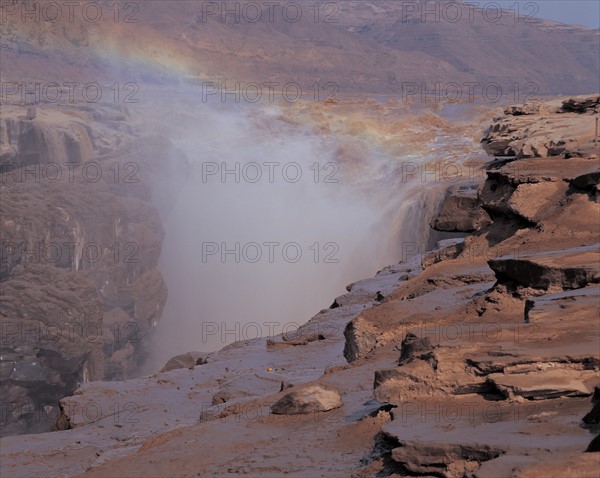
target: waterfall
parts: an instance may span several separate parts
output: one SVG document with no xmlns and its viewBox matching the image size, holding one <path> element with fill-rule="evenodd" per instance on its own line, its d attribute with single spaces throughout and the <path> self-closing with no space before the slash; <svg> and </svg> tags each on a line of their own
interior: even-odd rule
<svg viewBox="0 0 600 478">
<path fill-rule="evenodd" d="M 317 121 L 299 107 L 224 105 L 217 109 L 187 101 L 160 113 L 161 128 L 185 153 L 191 166 L 187 179 L 179 185 L 177 200 L 164 220 L 166 236 L 159 266 L 169 289 L 169 298 L 154 337 L 152 369 L 160 368 L 171 356 L 188 351 L 213 351 L 235 341 L 273 335 L 298 327 L 344 292 L 348 283 L 370 276 L 383 267 L 400 261 L 407 243 L 420 249 L 431 247 L 429 223 L 448 184 L 443 181 L 423 181 L 419 170 L 422 165 L 462 159 L 465 153 L 479 151 L 479 145 L 465 137 L 454 148 L 444 120 L 430 113 L 395 112 L 401 118 L 394 128 L 372 116 L 368 126 L 362 126 L 360 107 Z"/>
</svg>

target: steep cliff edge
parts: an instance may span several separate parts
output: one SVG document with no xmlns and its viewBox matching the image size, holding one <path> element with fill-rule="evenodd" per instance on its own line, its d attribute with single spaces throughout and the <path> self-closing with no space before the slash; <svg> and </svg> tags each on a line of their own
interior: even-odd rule
<svg viewBox="0 0 600 478">
<path fill-rule="evenodd" d="M 0 274 L 2 339 L 1 380 L 3 402 L 2 425 L 3 434 L 48 430 L 53 425 L 48 417 L 57 416 L 59 400 L 87 381 L 121 379 L 131 376 L 144 358 L 144 340 L 160 318 L 167 296 L 166 286 L 157 267 L 164 233 L 154 199 L 160 198 L 160 174 L 168 174 L 163 159 L 171 157 L 183 167 L 185 163 L 168 141 L 161 138 L 139 138 L 128 111 L 117 105 L 103 104 L 95 107 L 38 105 L 34 115 L 23 107 L 4 105 L 0 136 L 2 174 L 0 216 L 2 242 Z"/>
</svg>

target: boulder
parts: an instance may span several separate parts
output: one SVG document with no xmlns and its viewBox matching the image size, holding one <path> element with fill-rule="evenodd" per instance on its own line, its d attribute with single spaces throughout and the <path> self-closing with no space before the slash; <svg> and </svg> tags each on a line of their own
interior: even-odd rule
<svg viewBox="0 0 600 478">
<path fill-rule="evenodd" d="M 430 397 L 437 394 L 442 394 L 443 385 L 438 379 L 433 369 L 427 361 L 416 361 L 411 363 L 407 371 L 405 367 L 392 369 L 377 370 L 374 375 L 373 394 L 375 399 L 383 403 L 400 404 L 421 397 L 426 396 Z"/>
<path fill-rule="evenodd" d="M 560 201 L 565 195 L 569 186 L 564 182 L 540 182 L 531 184 L 519 184 L 511 195 L 506 204 L 509 211 L 518 216 L 533 223 L 538 223 L 554 211 L 554 206 L 559 204 Z"/>
<path fill-rule="evenodd" d="M 301 389 L 293 391 L 285 395 L 270 407 L 273 414 L 286 415 L 291 415 L 306 414 L 318 412 L 323 412 L 338 408 L 343 405 L 340 393 L 334 389 L 320 385 L 310 385 Z"/>
<path fill-rule="evenodd" d="M 159 372 L 166 372 L 177 369 L 186 368 L 193 368 L 198 365 L 202 365 L 206 363 L 207 355 L 199 352 L 190 352 L 178 355 L 171 358 L 167 362 Z"/>
<path fill-rule="evenodd" d="M 366 356 L 370 352 L 376 347 L 379 335 L 377 329 L 359 315 L 359 316 L 347 324 L 344 331 L 345 342 L 344 347 L 343 354 L 348 362 L 352 362 Z"/>
</svg>

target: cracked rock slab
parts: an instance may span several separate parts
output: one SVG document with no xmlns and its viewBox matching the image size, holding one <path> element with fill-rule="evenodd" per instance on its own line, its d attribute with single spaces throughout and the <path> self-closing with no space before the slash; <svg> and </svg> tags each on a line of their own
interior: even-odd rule
<svg viewBox="0 0 600 478">
<path fill-rule="evenodd" d="M 596 245 L 563 250 L 540 253 L 524 258 L 505 256 L 487 262 L 495 274 L 499 283 L 512 282 L 522 286 L 546 290 L 550 288 L 577 289 L 600 281 L 600 248 Z"/>
<path fill-rule="evenodd" d="M 531 400 L 541 400 L 564 397 L 588 396 L 592 394 L 592 387 L 588 383 L 597 377 L 597 371 L 580 371 L 558 368 L 553 370 L 543 370 L 529 373 L 513 374 L 492 374 L 488 375 L 488 381 L 502 391 Z"/>
<path fill-rule="evenodd" d="M 478 468 L 481 462 L 492 460 L 505 452 L 501 449 L 490 447 L 486 445 L 440 444 L 434 444 L 417 441 L 403 441 L 401 447 L 394 448 L 391 453 L 392 460 L 402 464 L 410 474 L 426 475 L 445 478 L 462 477 L 468 472 L 472 472 Z"/>
</svg>

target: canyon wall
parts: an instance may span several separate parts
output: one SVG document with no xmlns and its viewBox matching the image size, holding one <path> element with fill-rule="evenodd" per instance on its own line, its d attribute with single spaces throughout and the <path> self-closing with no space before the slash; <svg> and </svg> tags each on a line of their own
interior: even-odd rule
<svg viewBox="0 0 600 478">
<path fill-rule="evenodd" d="M 164 234 L 159 212 L 153 202 L 152 191 L 160 193 L 159 181 L 168 177 L 165 158 L 177 160 L 177 153 L 169 141 L 159 137 L 141 138 L 132 126 L 127 109 L 118 105 L 55 106 L 42 104 L 32 108 L 4 105 L 0 131 L 2 256 L 0 269 L 2 345 L 1 382 L 3 403 L 2 432 L 47 431 L 57 413 L 58 400 L 88 381 L 123 379 L 134 375 L 146 356 L 145 344 L 151 331 L 158 324 L 167 296 L 167 289 L 157 266 Z M 180 155 L 180 166 L 185 166 L 185 159 Z"/>
</svg>

